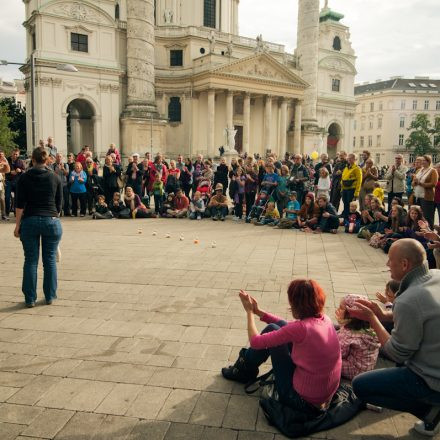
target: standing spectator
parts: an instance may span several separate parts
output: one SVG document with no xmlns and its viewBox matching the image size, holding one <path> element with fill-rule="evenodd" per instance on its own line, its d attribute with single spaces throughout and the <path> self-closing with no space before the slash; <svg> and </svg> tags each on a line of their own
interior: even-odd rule
<svg viewBox="0 0 440 440">
<path fill-rule="evenodd" d="M 77 156 L 76 161 L 81 163 L 82 167 L 85 168 L 86 154 L 87 153 L 91 150 L 90 149 L 88 146 L 84 146 L 81 150 L 81 151 Z"/>
<path fill-rule="evenodd" d="M 362 183 L 362 174 L 361 170 L 356 163 L 356 155 L 353 153 L 349 153 L 347 160 L 347 164 L 343 171 L 341 180 L 342 196 L 343 203 L 344 205 L 343 218 L 348 219 L 350 202 L 357 199 L 359 195 L 360 190 Z"/>
<path fill-rule="evenodd" d="M 407 190 L 408 206 L 415 204 L 414 188 L 413 187 L 412 182 L 415 175 L 419 170 L 421 166 L 421 160 L 418 156 L 415 160 L 412 167 L 409 169 L 406 175 L 406 186 Z"/>
<path fill-rule="evenodd" d="M 156 174 L 156 179 L 154 183 L 153 184 L 152 190 L 152 194 L 154 198 L 155 211 L 156 215 L 159 215 L 162 211 L 162 207 L 164 195 L 164 187 L 163 183 L 159 174 Z"/>
<path fill-rule="evenodd" d="M 245 175 L 246 179 L 245 184 L 245 193 L 246 213 L 246 217 L 248 217 L 255 202 L 256 195 L 258 186 L 258 167 L 257 163 L 248 162 L 245 167 Z"/>
<path fill-rule="evenodd" d="M 243 212 L 243 207 L 245 188 L 246 178 L 241 167 L 236 169 L 236 175 L 232 177 L 236 184 L 236 191 L 234 197 L 234 209 L 235 215 L 234 220 L 238 221 L 242 220 Z"/>
<path fill-rule="evenodd" d="M 60 179 L 62 184 L 63 194 L 63 210 L 64 216 L 70 216 L 70 195 L 68 181 L 69 171 L 69 167 L 63 160 L 63 156 L 60 152 L 56 154 L 55 162 L 52 166 L 54 172 L 58 175 Z"/>
<path fill-rule="evenodd" d="M 278 212 L 282 215 L 287 204 L 289 199 L 289 194 L 288 185 L 290 176 L 289 175 L 289 169 L 287 165 L 282 165 L 280 170 L 280 174 L 278 180 L 278 185 L 275 190 L 276 197 L 276 201 Z"/>
<path fill-rule="evenodd" d="M 315 189 L 317 188 L 318 182 L 320 175 L 319 170 L 324 167 L 328 170 L 329 175 L 333 174 L 332 173 L 332 167 L 329 161 L 328 155 L 324 153 L 321 156 L 321 162 L 317 163 L 314 168 L 315 173 L 314 174 L 314 181 Z"/>
<path fill-rule="evenodd" d="M 365 150 L 361 153 L 359 163 L 359 167 L 362 168 L 365 166 L 367 160 L 371 157 L 371 153 L 367 150 Z"/>
<path fill-rule="evenodd" d="M 73 171 L 74 170 L 75 162 L 75 155 L 72 153 L 68 153 L 67 158 L 67 164 L 69 169 L 69 173 Z"/>
<path fill-rule="evenodd" d="M 359 194 L 359 201 L 360 211 L 364 210 L 364 199 L 366 195 L 372 193 L 375 187 L 375 185 L 378 180 L 378 171 L 374 164 L 372 159 L 368 158 L 365 162 L 364 168 L 363 166 L 362 171 L 362 183 L 361 188 Z"/>
<path fill-rule="evenodd" d="M 126 170 L 127 182 L 127 186 L 130 186 L 136 194 L 140 197 L 142 197 L 142 182 L 144 171 L 143 167 L 141 163 L 139 163 L 139 155 L 140 154 L 136 153 L 132 155 L 133 161 L 129 163 Z"/>
<path fill-rule="evenodd" d="M 437 212 L 439 219 L 439 223 L 440 221 L 440 178 L 437 182 L 435 189 L 434 201 L 435 203 L 435 208 L 437 211 Z M 436 170 L 438 175 L 440 176 L 440 162 L 436 164 Z"/>
<path fill-rule="evenodd" d="M 390 212 L 391 206 L 391 202 L 395 196 L 402 200 L 404 191 L 406 190 L 406 176 L 408 171 L 407 167 L 403 165 L 403 156 L 399 154 L 395 156 L 395 163 L 390 167 L 388 171 L 385 175 L 385 180 L 387 181 L 387 185 L 386 190 L 388 194 L 388 213 Z"/>
<path fill-rule="evenodd" d="M 330 193 L 331 183 L 329 173 L 326 167 L 321 167 L 319 171 L 319 177 L 317 185 L 317 197 L 324 195 L 328 198 Z"/>
<path fill-rule="evenodd" d="M 288 167 L 289 171 L 289 173 L 292 168 L 293 164 L 293 163 L 291 159 L 290 160 L 290 155 L 287 151 L 285 154 L 284 160 L 282 161 L 282 165 L 286 165 Z"/>
<path fill-rule="evenodd" d="M 432 229 L 434 222 L 435 208 L 434 197 L 434 193 L 438 180 L 438 174 L 435 168 L 432 167 L 432 158 L 428 155 L 423 155 L 421 161 L 421 169 L 418 171 L 413 180 L 414 191 L 417 201 L 416 203 L 420 205 L 426 219 L 429 223 L 429 224 Z"/>
<path fill-rule="evenodd" d="M 8 160 L 10 172 L 6 174 L 5 196 L 6 212 L 6 217 L 10 217 L 9 216 L 11 209 L 15 210 L 12 204 L 12 199 L 11 195 L 16 193 L 16 187 L 18 180 L 22 174 L 25 170 L 25 165 L 24 161 L 19 158 L 20 153 L 19 149 L 15 149 L 12 153 Z"/>
<path fill-rule="evenodd" d="M 180 171 L 177 167 L 176 169 L 176 164 L 174 160 L 170 160 L 170 167 L 168 171 L 168 175 L 165 188 L 165 191 L 167 194 L 173 192 L 171 193 L 176 193 L 178 188 L 180 188 Z"/>
<path fill-rule="evenodd" d="M 220 164 L 218 165 L 217 169 L 214 174 L 214 187 L 217 183 L 221 183 L 223 186 L 224 195 L 226 195 L 226 192 L 228 188 L 228 178 L 229 168 L 224 157 L 223 156 L 220 160 Z"/>
<path fill-rule="evenodd" d="M 353 381 L 354 393 L 364 402 L 398 411 L 411 413 L 420 420 L 414 426 L 415 431 L 423 435 L 434 436 L 438 430 L 440 393 L 440 358 L 438 348 L 440 344 L 440 271 L 428 269 L 425 250 L 420 243 L 412 239 L 401 239 L 392 244 L 388 254 L 388 265 L 392 279 L 400 283 L 399 295 L 394 299 L 393 311 L 385 311 L 375 303 L 368 301 L 357 301 L 353 307 L 348 308 L 350 316 L 369 322 L 371 327 L 375 332 L 386 356 L 398 364 L 399 366 L 370 371 L 357 376 Z M 390 336 L 382 324 L 384 322 L 394 322 L 394 328 Z"/>
<path fill-rule="evenodd" d="M 107 152 L 107 154 L 106 156 L 113 154 L 115 155 L 114 165 L 121 165 L 121 158 L 120 153 L 117 149 L 115 144 L 113 143 L 111 143 Z"/>
<path fill-rule="evenodd" d="M 192 162 L 190 158 L 186 158 L 184 164 L 182 171 L 181 169 L 180 180 L 181 187 L 187 197 L 188 199 L 189 197 L 192 186 L 192 175 L 193 167 Z"/>
<path fill-rule="evenodd" d="M 340 203 L 341 197 L 341 181 L 342 173 L 347 164 L 347 155 L 345 151 L 340 151 L 334 165 L 333 172 L 331 178 L 331 189 L 330 200 L 335 209 L 339 212 Z"/>
<path fill-rule="evenodd" d="M 54 142 L 53 137 L 48 137 L 47 142 L 46 149 L 47 147 L 49 157 L 51 157 L 55 160 L 57 153 L 57 148 L 54 144 Z"/>
<path fill-rule="evenodd" d="M 10 166 L 8 161 L 5 156 L 4 152 L 0 149 L 0 204 L 1 216 L 2 220 L 7 221 L 10 219 L 6 215 L 5 195 L 6 185 L 6 179 L 5 175 L 10 172 Z"/>
<path fill-rule="evenodd" d="M 165 187 L 167 181 L 168 173 L 167 167 L 163 164 L 162 156 L 159 152 L 155 157 L 154 162 L 151 164 L 150 169 L 149 176 L 148 193 L 151 193 L 152 186 L 156 178 L 156 175 L 159 174 L 162 181 Z"/>
<path fill-rule="evenodd" d="M 113 198 L 113 194 L 120 191 L 118 180 L 121 176 L 121 166 L 118 164 L 113 162 L 112 156 L 108 155 L 105 159 L 105 163 L 103 169 L 103 187 L 105 195 L 106 203 L 109 204 Z"/>
<path fill-rule="evenodd" d="M 56 256 L 58 247 L 62 234 L 62 228 L 58 215 L 61 210 L 62 196 L 62 185 L 58 176 L 47 168 L 46 164 L 48 156 L 46 150 L 37 147 L 32 154 L 32 168 L 20 178 L 17 184 L 16 211 L 16 224 L 14 235 L 21 240 L 24 252 L 25 260 L 23 270 L 22 290 L 25 297 L 26 307 L 34 307 L 37 299 L 37 273 L 39 257 L 40 242 L 41 240 L 42 256 L 44 272 L 43 289 L 47 305 L 52 304 L 53 300 L 57 298 L 57 279 Z"/>
<path fill-rule="evenodd" d="M 91 156 L 86 158 L 86 167 L 84 170 L 87 175 L 86 187 L 87 191 L 87 203 L 88 211 L 89 215 L 93 215 L 94 211 L 94 205 L 96 201 L 95 198 L 94 187 L 96 184 L 96 180 L 98 173 L 96 166 Z"/>
<path fill-rule="evenodd" d="M 302 204 L 304 200 L 305 188 L 305 182 L 309 180 L 309 173 L 305 165 L 302 164 L 302 157 L 300 154 L 296 154 L 293 159 L 293 165 L 291 171 L 289 182 L 289 190 L 297 192 L 297 199 L 300 204 Z"/>
<path fill-rule="evenodd" d="M 83 170 L 82 166 L 80 162 L 75 163 L 74 171 L 71 172 L 69 176 L 70 188 L 70 192 L 72 200 L 72 211 L 71 216 L 78 216 L 78 200 L 80 203 L 80 216 L 84 217 L 86 213 L 87 195 L 87 189 L 85 184 L 87 180 L 87 174 Z"/>
</svg>

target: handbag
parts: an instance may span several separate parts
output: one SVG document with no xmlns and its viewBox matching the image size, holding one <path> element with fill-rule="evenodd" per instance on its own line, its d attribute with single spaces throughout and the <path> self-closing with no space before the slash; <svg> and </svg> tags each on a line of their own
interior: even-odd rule
<svg viewBox="0 0 440 440">
<path fill-rule="evenodd" d="M 123 189 L 125 186 L 125 178 L 121 176 L 118 176 L 117 179 L 117 184 L 119 188 L 119 189 Z"/>
<path fill-rule="evenodd" d="M 355 179 L 345 179 L 347 180 L 342 180 L 342 188 L 345 189 L 350 189 L 353 185 L 355 181 Z"/>
<path fill-rule="evenodd" d="M 272 399 L 278 401 L 279 397 L 278 393 L 275 387 L 275 377 L 273 369 L 268 372 L 258 377 L 254 380 L 249 382 L 245 385 L 245 390 L 246 394 L 253 394 L 259 390 L 261 390 L 261 399 Z"/>
</svg>

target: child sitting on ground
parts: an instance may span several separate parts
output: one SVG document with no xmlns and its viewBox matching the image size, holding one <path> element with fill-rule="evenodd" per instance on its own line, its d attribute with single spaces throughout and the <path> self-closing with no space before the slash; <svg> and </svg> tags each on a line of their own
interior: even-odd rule
<svg viewBox="0 0 440 440">
<path fill-rule="evenodd" d="M 275 202 L 271 201 L 267 204 L 267 206 L 266 211 L 263 218 L 259 221 L 261 222 L 254 221 L 252 222 L 256 225 L 268 225 L 275 226 L 280 218 L 280 215 L 276 206 Z"/>
<path fill-rule="evenodd" d="M 376 364 L 379 352 L 380 344 L 376 334 L 370 327 L 369 322 L 350 317 L 346 307 L 355 307 L 355 302 L 359 300 L 369 300 L 366 296 L 349 294 L 342 299 L 338 308 L 335 313 L 337 319 L 340 326 L 338 333 L 342 359 L 342 368 L 341 373 L 342 377 L 351 380 L 357 375 L 374 369 Z"/>
<path fill-rule="evenodd" d="M 289 229 L 298 226 L 297 215 L 300 209 L 300 205 L 297 199 L 297 193 L 294 191 L 292 191 L 289 196 L 289 200 L 285 209 L 284 208 L 284 212 L 286 216 L 285 218 L 281 218 L 277 226 L 278 228 L 283 229 Z"/>
<path fill-rule="evenodd" d="M 246 219 L 246 223 L 250 223 L 253 219 L 258 220 L 263 212 L 268 199 L 268 194 L 266 191 L 262 190 L 258 195 L 255 201 L 247 218 Z"/>
<path fill-rule="evenodd" d="M 361 219 L 362 219 L 361 215 L 357 209 L 358 206 L 356 201 L 351 201 L 349 207 L 349 214 L 348 218 L 344 221 L 345 231 L 347 233 L 358 233 L 361 226 Z"/>
<path fill-rule="evenodd" d="M 379 182 L 375 182 L 374 186 L 373 195 L 373 196 L 378 198 L 381 202 L 383 205 L 384 197 L 384 191 Z"/>
<path fill-rule="evenodd" d="M 110 219 L 114 218 L 112 213 L 108 207 L 105 201 L 105 196 L 103 195 L 98 195 L 97 200 L 97 202 L 95 206 L 95 212 L 92 217 L 94 219 Z"/>
<path fill-rule="evenodd" d="M 201 193 L 198 191 L 196 191 L 192 200 L 191 201 L 189 211 L 189 218 L 192 220 L 196 219 L 200 221 L 205 210 L 205 207 L 203 199 L 201 197 Z"/>
<path fill-rule="evenodd" d="M 110 209 L 112 213 L 114 218 L 121 219 L 129 219 L 130 217 L 130 209 L 125 206 L 123 201 L 121 199 L 121 194 L 118 192 L 114 192 L 113 197 L 109 205 L 109 209 Z"/>
<path fill-rule="evenodd" d="M 174 193 L 169 193 L 163 203 L 162 202 L 161 215 L 163 217 L 170 217 L 167 212 L 173 208 L 173 204 L 174 198 L 175 197 Z"/>
</svg>

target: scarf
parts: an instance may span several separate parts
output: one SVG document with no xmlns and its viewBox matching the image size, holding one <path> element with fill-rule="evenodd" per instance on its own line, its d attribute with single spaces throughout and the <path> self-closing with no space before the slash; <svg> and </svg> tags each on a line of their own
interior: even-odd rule
<svg viewBox="0 0 440 440">
<path fill-rule="evenodd" d="M 89 175 L 92 175 L 93 173 L 93 168 L 94 170 L 93 163 L 89 165 L 87 165 L 87 171 Z"/>
<path fill-rule="evenodd" d="M 134 211 L 136 208 L 135 204 L 135 200 L 136 194 L 132 193 L 134 194 L 130 197 L 126 195 L 125 196 L 125 202 L 126 206 L 130 208 L 131 211 Z"/>
</svg>

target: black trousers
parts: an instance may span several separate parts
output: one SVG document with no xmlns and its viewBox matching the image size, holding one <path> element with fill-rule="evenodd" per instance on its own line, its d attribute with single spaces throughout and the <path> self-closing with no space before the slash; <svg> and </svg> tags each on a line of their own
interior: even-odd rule
<svg viewBox="0 0 440 440">
<path fill-rule="evenodd" d="M 87 198 L 87 193 L 71 193 L 72 203 L 72 214 L 76 216 L 77 216 L 78 206 L 78 200 L 80 204 L 80 214 L 85 216 L 86 212 Z"/>
</svg>

